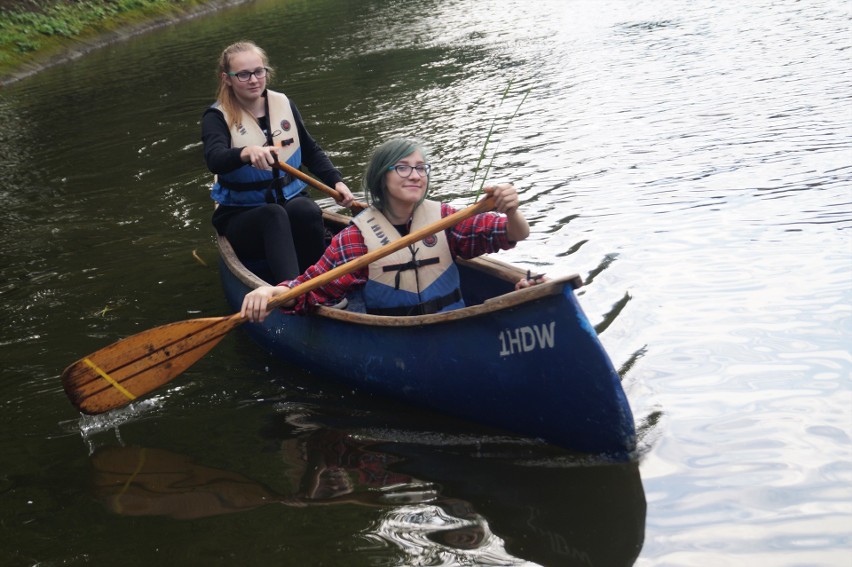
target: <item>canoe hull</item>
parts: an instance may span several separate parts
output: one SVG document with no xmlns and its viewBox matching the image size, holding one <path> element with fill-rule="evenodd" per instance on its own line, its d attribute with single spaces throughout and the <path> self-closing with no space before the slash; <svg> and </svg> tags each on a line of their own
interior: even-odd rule
<svg viewBox="0 0 852 567">
<path fill-rule="evenodd" d="M 570 278 L 510 294 L 511 284 L 482 269 L 473 261 L 462 267 L 463 293 L 467 300 L 484 290 L 504 294 L 484 303 L 446 314 L 417 317 L 378 317 L 323 308 L 308 316 L 289 315 L 277 310 L 261 324 L 245 324 L 245 329 L 266 351 L 306 370 L 339 381 L 368 392 L 521 435 L 538 438 L 576 452 L 609 455 L 623 461 L 635 451 L 635 430 L 632 414 L 619 377 L 576 298 Z M 224 254 L 220 269 L 225 295 L 232 308 L 238 311 L 244 295 L 254 286 Z"/>
</svg>

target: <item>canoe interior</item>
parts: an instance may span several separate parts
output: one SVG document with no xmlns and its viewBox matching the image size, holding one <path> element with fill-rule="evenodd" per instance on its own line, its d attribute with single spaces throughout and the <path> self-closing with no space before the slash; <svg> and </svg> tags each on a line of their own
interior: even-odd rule
<svg viewBox="0 0 852 567">
<path fill-rule="evenodd" d="M 486 301 L 512 292 L 517 281 L 526 275 L 526 271 L 488 256 L 471 260 L 457 259 L 457 264 L 460 273 L 462 292 L 466 305 L 470 306 L 482 304 Z M 275 284 L 265 261 L 250 261 L 244 262 L 237 257 L 227 240 L 219 235 L 217 242 L 221 257 L 228 269 L 248 287 L 253 288 L 267 284 Z M 327 232 L 327 240 L 349 224 L 351 217 L 324 210 L 323 214 Z M 565 281 L 575 290 L 583 285 L 579 275 L 573 274 L 566 277 L 558 278 L 560 282 Z M 494 277 L 472 277 L 473 271 L 486 274 Z"/>
</svg>

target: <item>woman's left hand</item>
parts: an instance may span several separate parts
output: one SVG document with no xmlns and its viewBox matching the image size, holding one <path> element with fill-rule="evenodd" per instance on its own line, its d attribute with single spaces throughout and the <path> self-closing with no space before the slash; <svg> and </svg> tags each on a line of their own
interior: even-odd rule
<svg viewBox="0 0 852 567">
<path fill-rule="evenodd" d="M 335 190 L 337 190 L 341 197 L 338 201 L 339 204 L 345 207 L 349 207 L 353 203 L 355 199 L 353 195 L 348 187 L 344 182 L 340 181 L 335 184 Z"/>
<path fill-rule="evenodd" d="M 518 209 L 519 205 L 519 196 L 513 184 L 509 183 L 501 183 L 493 186 L 484 187 L 484 192 L 493 196 L 495 200 L 495 210 L 501 213 L 508 214 Z"/>
<path fill-rule="evenodd" d="M 493 210 L 505 214 L 508 220 L 507 229 L 507 234 L 510 241 L 517 242 L 526 239 L 529 234 L 529 225 L 519 209 L 520 200 L 517 192 L 513 184 L 509 183 L 502 183 L 495 185 L 486 187 L 482 190 L 494 198 L 495 205 Z"/>
</svg>

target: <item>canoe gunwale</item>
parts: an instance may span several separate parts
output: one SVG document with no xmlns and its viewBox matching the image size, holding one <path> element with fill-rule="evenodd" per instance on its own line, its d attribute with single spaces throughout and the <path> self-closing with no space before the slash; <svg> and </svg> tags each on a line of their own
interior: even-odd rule
<svg viewBox="0 0 852 567">
<path fill-rule="evenodd" d="M 566 286 L 575 289 L 583 285 L 579 275 L 573 275 L 558 277 L 541 284 L 487 299 L 483 303 L 447 312 L 414 316 L 386 316 L 372 315 L 325 307 L 320 307 L 314 312 L 318 316 L 371 326 L 404 327 L 437 324 L 481 315 L 515 307 L 548 296 L 562 294 Z M 229 271 L 245 285 L 252 289 L 269 284 L 248 269 L 237 256 L 226 237 L 217 234 L 217 244 L 221 259 Z M 486 255 L 470 260 L 456 258 L 457 263 L 489 274 L 513 284 L 527 274 L 524 270 Z M 324 219 L 333 224 L 344 224 L 348 222 L 349 217 L 324 211 Z"/>
</svg>

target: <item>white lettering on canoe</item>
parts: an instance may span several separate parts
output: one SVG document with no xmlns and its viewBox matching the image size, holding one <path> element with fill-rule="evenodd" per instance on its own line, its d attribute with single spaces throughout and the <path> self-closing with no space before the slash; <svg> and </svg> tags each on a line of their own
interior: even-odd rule
<svg viewBox="0 0 852 567">
<path fill-rule="evenodd" d="M 503 330 L 499 334 L 499 338 L 501 345 L 500 356 L 508 356 L 519 353 L 526 352 L 530 352 L 537 349 L 554 348 L 555 342 L 555 320 L 549 323 Z"/>
</svg>

